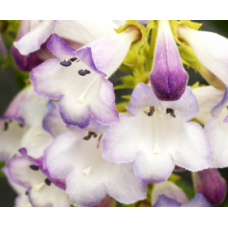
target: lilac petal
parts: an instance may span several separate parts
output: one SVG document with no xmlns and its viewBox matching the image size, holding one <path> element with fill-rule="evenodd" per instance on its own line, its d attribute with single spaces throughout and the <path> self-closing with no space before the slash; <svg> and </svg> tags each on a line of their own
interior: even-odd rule
<svg viewBox="0 0 228 228">
<path fill-rule="evenodd" d="M 19 50 L 20 54 L 25 55 L 36 51 L 40 49 L 40 47 L 48 38 L 51 34 L 55 26 L 55 21 L 43 21 L 32 29 L 32 30 L 19 39 L 18 41 L 14 42 L 14 46 Z"/>
<path fill-rule="evenodd" d="M 7 55 L 7 49 L 6 48 L 3 40 L 1 34 L 0 35 L 0 52 L 6 59 Z"/>
<path fill-rule="evenodd" d="M 19 120 L 24 122 L 20 107 L 22 105 L 20 104 L 30 100 L 37 95 L 33 92 L 33 88 L 32 86 L 28 86 L 25 88 L 16 95 L 9 105 L 4 115 L 4 117 L 15 119 Z"/>
<path fill-rule="evenodd" d="M 44 130 L 51 134 L 54 138 L 63 133 L 67 131 L 67 128 L 65 123 L 63 122 L 59 113 L 59 106 L 57 102 L 50 101 L 48 102 L 47 111 L 43 120 L 43 121 L 42 125 Z"/>
<path fill-rule="evenodd" d="M 144 83 L 139 83 L 133 91 L 131 96 L 129 105 L 126 107 L 128 111 L 129 112 L 133 115 L 134 115 L 139 111 L 146 107 L 150 107 L 152 106 L 156 107 L 160 106 L 160 103 L 151 89 L 152 88 Z"/>
<path fill-rule="evenodd" d="M 183 68 L 177 47 L 173 37 L 171 29 L 168 21 L 158 21 L 158 33 L 155 47 L 155 51 L 152 71 L 150 74 L 150 79 L 152 88 L 154 92 L 158 99 L 165 101 L 172 101 L 180 99 L 185 90 L 188 80 L 188 76 L 187 72 Z"/>
<path fill-rule="evenodd" d="M 218 170 L 216 169 L 207 169 L 194 173 L 193 174 L 193 178 L 194 188 L 196 193 L 200 193 L 204 195 L 212 205 L 217 205 L 222 203 L 226 195 L 227 189 L 226 182 L 224 178 L 222 178 Z"/>
<path fill-rule="evenodd" d="M 225 106 L 227 105 L 228 101 L 228 88 L 226 85 L 225 87 L 225 91 L 222 101 L 212 109 L 211 114 L 213 117 L 218 117 L 220 113 L 224 107 Z"/>
<path fill-rule="evenodd" d="M 211 86 L 206 86 L 202 87 L 199 87 L 192 90 L 193 93 L 196 97 L 199 107 L 199 112 L 195 118 L 199 120 L 200 122 L 204 124 L 208 122 L 212 117 L 211 112 L 212 109 L 221 102 L 224 96 L 224 90 L 218 90 Z"/>
<path fill-rule="evenodd" d="M 115 96 L 112 83 L 105 79 L 101 79 L 101 80 L 97 97 L 97 99 L 89 105 L 89 110 L 91 115 L 99 124 L 104 125 L 109 125 L 114 122 L 118 122 L 119 120 L 119 115 L 115 107 Z"/>
<path fill-rule="evenodd" d="M 37 54 L 36 52 L 31 53 L 27 56 L 28 55 L 21 55 L 17 48 L 16 48 L 13 46 L 12 45 L 11 52 L 12 53 L 14 60 L 15 64 L 19 70 L 29 72 L 34 68 L 41 64 L 43 61 Z"/>
<path fill-rule="evenodd" d="M 168 197 L 164 195 L 160 195 L 158 198 L 157 202 L 154 205 L 154 207 L 177 207 L 181 206 L 181 203 L 179 203 L 175 200 Z"/>
<path fill-rule="evenodd" d="M 183 204 L 188 202 L 188 199 L 182 189 L 181 189 L 176 185 L 172 182 L 168 181 L 158 184 L 155 184 L 152 190 L 152 205 L 156 203 L 159 196 L 160 195 L 165 195 L 165 196 L 175 200 L 179 203 Z"/>
<path fill-rule="evenodd" d="M 211 205 L 206 198 L 202 194 L 198 193 L 194 198 L 187 203 L 183 204 L 182 207 L 211 207 Z"/>
<path fill-rule="evenodd" d="M 194 95 L 191 90 L 190 86 L 187 86 L 181 98 L 177 101 L 161 101 L 161 105 L 164 107 L 169 108 L 173 108 L 171 109 L 177 110 L 178 114 L 184 121 L 188 121 L 195 117 L 198 114 L 199 110 L 198 104 L 196 99 Z"/>
<path fill-rule="evenodd" d="M 58 35 L 54 34 L 53 34 L 47 46 L 50 51 L 57 57 L 61 60 L 68 60 L 74 57 L 78 58 L 81 61 L 85 64 L 91 69 L 101 76 L 104 77 L 107 75 L 98 70 L 94 63 L 91 48 L 88 47 L 82 48 L 76 51 L 65 43 Z"/>
<path fill-rule="evenodd" d="M 33 163 L 28 160 L 24 157 L 23 156 L 21 157 L 14 157 L 10 159 L 7 163 L 7 168 L 9 172 L 10 178 L 13 182 L 24 187 L 28 189 L 30 189 L 32 185 L 42 182 L 44 180 L 44 176 L 42 172 L 40 171 L 32 171 L 30 167 L 30 165 L 33 165 Z"/>
</svg>

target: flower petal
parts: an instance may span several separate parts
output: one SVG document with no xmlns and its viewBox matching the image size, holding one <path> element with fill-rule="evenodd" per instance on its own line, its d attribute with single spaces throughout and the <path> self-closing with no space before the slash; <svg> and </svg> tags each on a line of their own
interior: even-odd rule
<svg viewBox="0 0 228 228">
<path fill-rule="evenodd" d="M 55 26 L 55 21 L 43 21 L 35 27 L 21 38 L 18 41 L 14 42 L 14 46 L 19 50 L 20 54 L 25 55 L 29 54 L 29 53 L 37 51 L 40 47 L 48 38 L 51 34 Z"/>
<path fill-rule="evenodd" d="M 208 201 L 202 194 L 198 193 L 194 198 L 187 203 L 182 205 L 182 207 L 211 207 L 211 205 Z"/>
<path fill-rule="evenodd" d="M 170 198 L 175 200 L 179 203 L 183 204 L 188 202 L 188 199 L 182 189 L 181 189 L 176 185 L 172 182 L 168 181 L 158 184 L 156 184 L 153 186 L 151 199 L 152 201 L 152 205 L 156 203 L 159 196 L 160 195 L 164 195 Z"/>
<path fill-rule="evenodd" d="M 211 151 L 210 146 L 207 139 L 204 131 L 202 127 L 198 124 L 194 122 L 187 122 L 189 123 L 185 123 L 179 136 L 179 144 L 178 146 L 172 155 L 172 157 L 176 165 L 182 167 L 191 171 L 198 171 L 209 167 L 211 155 Z"/>
<path fill-rule="evenodd" d="M 168 197 L 164 195 L 160 195 L 158 198 L 157 202 L 154 205 L 154 207 L 178 207 L 182 205 L 175 200 Z"/>
<path fill-rule="evenodd" d="M 178 29 L 178 34 L 179 38 L 183 39 L 189 43 L 200 62 L 215 75 L 220 79 L 228 86 L 228 76 L 227 78 L 228 71 L 228 67 L 227 63 L 228 59 L 227 55 L 228 49 L 228 40 L 224 37 L 215 33 L 211 32 L 202 31 L 198 31 L 181 26 L 179 26 Z"/>
<path fill-rule="evenodd" d="M 224 91 L 222 90 L 218 90 L 211 86 L 205 86 L 203 87 L 199 87 L 192 90 L 193 93 L 196 97 L 199 107 L 199 112 L 197 116 L 195 118 L 199 120 L 200 122 L 204 124 L 209 120 L 212 118 L 211 111 L 213 108 L 214 107 L 220 103 L 221 103 L 222 99 L 224 96 Z"/>
</svg>

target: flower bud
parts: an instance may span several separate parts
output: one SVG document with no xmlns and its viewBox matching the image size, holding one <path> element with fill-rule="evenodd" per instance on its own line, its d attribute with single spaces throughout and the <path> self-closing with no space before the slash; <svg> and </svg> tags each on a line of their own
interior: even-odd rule
<svg viewBox="0 0 228 228">
<path fill-rule="evenodd" d="M 201 171 L 193 173 L 193 178 L 194 188 L 196 193 L 202 193 L 209 201 L 212 205 L 217 205 L 222 203 L 225 197 L 226 193 L 226 182 L 224 178 L 222 178 L 217 169 L 206 169 Z"/>
<path fill-rule="evenodd" d="M 152 88 L 154 92 L 158 99 L 165 101 L 172 101 L 177 100 L 181 97 L 185 90 L 188 79 L 188 74 L 184 69 L 182 65 L 178 50 L 172 34 L 172 32 L 168 21 L 158 21 L 158 31 L 156 43 L 155 48 L 154 59 L 152 71 L 150 74 L 150 79 Z"/>
</svg>

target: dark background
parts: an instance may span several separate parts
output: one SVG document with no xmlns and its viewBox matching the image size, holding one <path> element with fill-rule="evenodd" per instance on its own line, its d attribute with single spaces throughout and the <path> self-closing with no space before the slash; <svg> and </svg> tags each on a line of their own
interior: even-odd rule
<svg viewBox="0 0 228 228">
<path fill-rule="evenodd" d="M 7 68 L 3 71 L 0 71 L 0 115 L 3 115 L 9 103 L 17 93 L 19 90 L 15 82 L 15 70 L 11 68 Z M 0 207 L 7 207 L 14 206 L 14 202 L 16 194 L 11 188 L 8 183 L 6 178 L 0 176 Z M 197 22 L 204 23 L 200 30 L 214 32 L 219 34 L 227 38 L 228 38 L 228 21 L 195 21 Z M 195 74 L 194 70 L 190 69 L 186 69 L 189 74 L 189 85 L 193 85 L 194 83 L 198 81 L 202 84 L 207 84 L 205 80 L 198 74 Z M 186 171 L 184 172 L 179 172 L 175 174 L 182 176 L 183 179 L 192 186 L 191 172 Z M 117 101 L 120 101 L 122 95 L 127 95 L 131 93 L 130 89 L 123 92 L 120 90 L 116 90 L 116 97 Z M 111 81 L 116 85 L 121 83 L 116 79 L 124 73 L 120 72 L 117 72 L 112 76 Z M 221 174 L 226 180 L 228 183 L 228 168 L 224 169 L 219 170 Z M 10 47 L 7 49 L 10 50 Z"/>
</svg>

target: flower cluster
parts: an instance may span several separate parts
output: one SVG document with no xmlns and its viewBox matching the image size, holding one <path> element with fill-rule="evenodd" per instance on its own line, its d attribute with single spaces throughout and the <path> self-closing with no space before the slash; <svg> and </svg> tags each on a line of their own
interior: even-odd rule
<svg viewBox="0 0 228 228">
<path fill-rule="evenodd" d="M 117 202 L 125 205 L 162 207 L 163 206 L 210 206 L 222 203 L 226 194 L 226 183 L 216 168 L 228 167 L 227 137 L 228 131 L 228 57 L 226 53 L 228 46 L 228 40 L 217 34 L 197 30 L 201 25 L 190 21 L 151 21 L 144 25 L 144 21 L 22 21 L 16 39 L 11 50 L 16 65 L 20 70 L 31 72 L 26 87 L 14 98 L 1 118 L 0 141 L 0 160 L 5 161 L 3 171 L 12 187 L 19 194 L 14 205 L 19 206 L 110 206 Z M 171 172 L 187 170 L 192 172 L 195 193 L 190 200 L 178 185 L 180 177 Z M 191 87 L 187 85 L 189 77 L 183 64 L 198 71 L 212 85 Z M 115 90 L 129 88 L 133 90 L 123 103 L 116 104 Z M 120 78 L 122 85 L 114 87 L 109 78 L 119 69 L 129 74 Z M 0 37 L 0 50 L 4 50 Z"/>
</svg>

